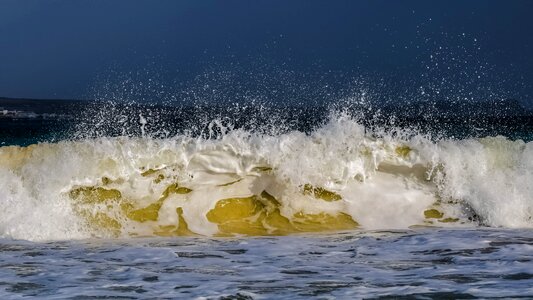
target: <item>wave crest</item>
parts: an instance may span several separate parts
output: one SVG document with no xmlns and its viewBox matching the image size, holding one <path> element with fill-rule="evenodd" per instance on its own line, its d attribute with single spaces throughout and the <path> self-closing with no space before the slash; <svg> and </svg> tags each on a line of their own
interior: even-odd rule
<svg viewBox="0 0 533 300">
<path fill-rule="evenodd" d="M 405 131 L 389 133 L 368 130 L 355 120 L 341 116 L 307 134 L 297 131 L 274 135 L 259 134 L 243 130 L 231 130 L 213 139 L 198 138 L 184 135 L 164 139 L 123 137 L 111 138 L 105 137 L 19 147 L 13 146 L 0 148 L 0 193 L 1 203 L 0 234 L 5 237 L 39 240 L 102 237 L 201 235 L 272 235 L 331 230 L 403 228 L 414 226 L 475 226 L 532 227 L 533 191 L 529 184 L 533 178 L 533 144 L 501 137 L 459 140 L 447 139 L 436 141 Z"/>
</svg>

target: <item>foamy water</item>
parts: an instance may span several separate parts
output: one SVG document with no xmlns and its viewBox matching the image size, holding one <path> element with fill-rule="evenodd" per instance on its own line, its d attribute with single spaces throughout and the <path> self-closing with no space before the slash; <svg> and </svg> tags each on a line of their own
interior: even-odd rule
<svg viewBox="0 0 533 300">
<path fill-rule="evenodd" d="M 258 235 L 284 235 L 293 233 L 344 230 L 406 229 L 414 226 L 467 227 L 485 226 L 511 228 L 530 228 L 533 224 L 533 192 L 530 184 L 533 179 L 533 144 L 496 137 L 463 140 L 445 139 L 434 141 L 426 137 L 408 132 L 372 132 L 353 119 L 341 116 L 308 134 L 295 131 L 278 135 L 265 135 L 237 130 L 230 131 L 214 139 L 195 138 L 183 135 L 165 139 L 124 137 L 87 139 L 34 145 L 27 147 L 0 147 L 0 233 L 1 237 L 31 240 L 59 240 L 98 237 L 115 237 L 200 235 L 205 236 Z"/>
<path fill-rule="evenodd" d="M 468 139 L 436 138 L 405 129 L 369 129 L 357 120 L 344 115 L 338 115 L 307 133 L 287 130 L 270 134 L 225 127 L 219 121 L 210 123 L 207 133 L 199 136 L 182 134 L 166 138 L 150 137 L 143 122 L 143 136 L 81 138 L 26 146 L 0 147 L 0 298 L 19 298 L 31 296 L 54 299 L 111 297 L 130 298 L 265 299 L 274 298 L 361 298 L 398 297 L 439 298 L 512 297 L 533 295 L 532 251 L 533 175 L 533 144 L 500 136 Z"/>
<path fill-rule="evenodd" d="M 276 237 L 222 238 L 194 238 L 188 237 L 115 240 L 92 240 L 37 243 L 0 239 L 0 260 L 2 264 L 0 297 L 13 299 L 31 296 L 58 299 L 71 299 L 108 297 L 133 299 L 142 298 L 174 299 L 179 298 L 214 299 L 328 299 L 332 298 L 353 299 L 376 299 L 391 298 L 442 299 L 505 298 L 528 297 L 533 295 L 533 276 L 531 272 L 533 256 L 533 233 L 529 230 L 464 229 L 458 230 L 419 229 L 402 231 L 367 231 L 330 234 Z"/>
</svg>

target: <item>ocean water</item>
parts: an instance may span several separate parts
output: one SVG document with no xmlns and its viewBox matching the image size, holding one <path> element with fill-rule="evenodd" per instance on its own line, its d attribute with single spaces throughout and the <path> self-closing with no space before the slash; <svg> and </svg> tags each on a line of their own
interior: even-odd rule
<svg viewBox="0 0 533 300">
<path fill-rule="evenodd" d="M 0 294 L 3 299 L 36 296 L 44 298 L 196 298 L 218 299 L 306 298 L 388 298 L 449 299 L 533 297 L 533 184 L 533 134 L 526 117 L 466 115 L 446 119 L 400 116 L 396 118 L 359 114 L 357 110 L 335 109 L 253 108 L 238 106 L 228 109 L 150 107 L 97 103 L 55 121 L 2 119 L 2 145 L 0 152 Z"/>
<path fill-rule="evenodd" d="M 65 299 L 126 299 L 149 298 L 170 299 L 183 298 L 222 299 L 269 299 L 273 298 L 304 299 L 314 298 L 323 299 L 343 298 L 348 299 L 429 299 L 530 298 L 533 292 L 532 253 L 533 235 L 530 230 L 482 229 L 424 229 L 388 231 L 355 231 L 331 234 L 305 235 L 273 237 L 221 238 L 151 238 L 104 240 L 59 241 L 35 243 L 24 241 L 2 240 L 0 258 L 2 263 L 1 298 L 22 298 L 28 296 Z"/>
</svg>

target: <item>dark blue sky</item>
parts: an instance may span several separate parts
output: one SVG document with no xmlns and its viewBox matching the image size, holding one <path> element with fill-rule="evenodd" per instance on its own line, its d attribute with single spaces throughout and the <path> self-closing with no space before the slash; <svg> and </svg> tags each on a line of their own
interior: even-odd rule
<svg viewBox="0 0 533 300">
<path fill-rule="evenodd" d="M 48 0 L 0 0 L 0 96 L 42 98 L 91 98 L 103 81 L 128 78 L 128 74 L 145 73 L 158 78 L 158 82 L 168 86 L 181 84 L 212 70 L 239 72 L 263 68 L 265 73 L 282 70 L 321 77 L 337 74 L 366 77 L 369 81 L 385 80 L 398 93 L 404 87 L 414 93 L 430 89 L 447 91 L 449 95 L 471 96 L 481 98 L 487 95 L 516 98 L 526 103 L 530 102 L 533 91 L 533 1 L 524 0 L 506 1 L 378 1 L 228 1 Z"/>
</svg>

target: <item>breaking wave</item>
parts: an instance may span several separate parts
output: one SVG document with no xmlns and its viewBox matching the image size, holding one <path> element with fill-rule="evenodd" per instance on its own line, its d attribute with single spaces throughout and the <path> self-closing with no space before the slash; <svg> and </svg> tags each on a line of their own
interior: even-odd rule
<svg viewBox="0 0 533 300">
<path fill-rule="evenodd" d="M 533 143 L 509 140 L 503 137 L 433 140 L 425 136 L 400 130 L 388 133 L 369 129 L 353 118 L 341 115 L 308 133 L 297 131 L 275 134 L 267 134 L 237 129 L 228 131 L 213 138 L 196 137 L 184 134 L 169 138 L 131 137 L 104 137 L 36 144 L 27 147 L 11 146 L 0 148 L 0 236 L 33 240 L 109 237 L 202 235 L 211 236 L 254 235 L 283 235 L 292 233 L 362 229 L 391 229 L 418 226 L 469 226 L 533 227 Z"/>
</svg>

